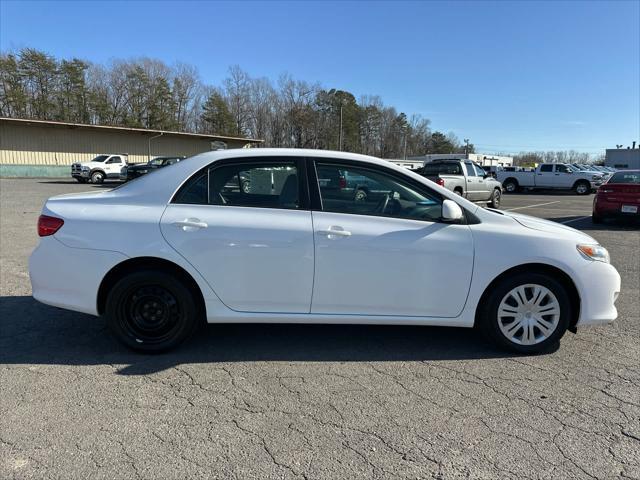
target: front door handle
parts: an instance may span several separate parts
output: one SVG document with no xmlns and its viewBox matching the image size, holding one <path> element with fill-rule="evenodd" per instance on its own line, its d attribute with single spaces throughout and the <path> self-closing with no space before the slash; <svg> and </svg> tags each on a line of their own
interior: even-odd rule
<svg viewBox="0 0 640 480">
<path fill-rule="evenodd" d="M 195 218 L 189 218 L 183 221 L 178 221 L 173 223 L 176 227 L 180 228 L 184 231 L 194 231 L 208 227 L 208 224 L 199 220 Z"/>
<path fill-rule="evenodd" d="M 319 230 L 316 232 L 320 235 L 326 235 L 329 239 L 337 237 L 347 237 L 351 236 L 351 232 L 345 230 L 341 227 L 337 226 L 332 226 L 327 230 Z"/>
</svg>

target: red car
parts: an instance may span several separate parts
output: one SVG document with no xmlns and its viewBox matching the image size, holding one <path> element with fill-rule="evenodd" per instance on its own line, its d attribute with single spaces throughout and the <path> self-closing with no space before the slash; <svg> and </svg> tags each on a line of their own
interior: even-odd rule
<svg viewBox="0 0 640 480">
<path fill-rule="evenodd" d="M 600 223 L 607 218 L 622 218 L 627 217 L 640 219 L 640 170 L 626 170 L 616 172 L 607 182 L 599 187 L 596 193 L 593 204 L 592 219 L 593 223 Z"/>
</svg>

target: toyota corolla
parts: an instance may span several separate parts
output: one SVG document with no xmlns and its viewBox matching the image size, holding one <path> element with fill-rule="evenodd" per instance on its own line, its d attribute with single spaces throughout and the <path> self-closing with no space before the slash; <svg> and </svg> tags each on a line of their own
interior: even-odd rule
<svg viewBox="0 0 640 480">
<path fill-rule="evenodd" d="M 614 304 L 620 290 L 620 278 L 604 248 L 588 235 L 562 225 L 532 217 L 482 208 L 420 176 L 380 159 L 341 152 L 283 149 L 236 150 L 205 153 L 109 191 L 56 196 L 47 201 L 38 222 L 39 244 L 29 260 L 34 299 L 54 306 L 104 317 L 111 330 L 126 346 L 143 351 L 164 351 L 186 340 L 202 323 L 331 323 L 476 327 L 501 347 L 523 353 L 540 353 L 557 344 L 567 330 L 613 321 L 618 315 Z M 337 181 L 352 175 L 379 185 L 374 195 L 361 196 L 346 182 Z"/>
</svg>

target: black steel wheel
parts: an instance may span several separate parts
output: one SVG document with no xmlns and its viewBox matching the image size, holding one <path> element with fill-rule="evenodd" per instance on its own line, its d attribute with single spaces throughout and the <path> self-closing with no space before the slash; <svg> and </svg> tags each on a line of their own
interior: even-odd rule
<svg viewBox="0 0 640 480">
<path fill-rule="evenodd" d="M 202 316 L 190 291 L 184 284 L 166 272 L 148 270 L 129 274 L 118 281 L 108 294 L 106 308 L 107 322 L 111 330 L 120 341 L 130 348 L 145 352 L 160 352 L 173 348 L 189 337 L 202 322 Z"/>
</svg>

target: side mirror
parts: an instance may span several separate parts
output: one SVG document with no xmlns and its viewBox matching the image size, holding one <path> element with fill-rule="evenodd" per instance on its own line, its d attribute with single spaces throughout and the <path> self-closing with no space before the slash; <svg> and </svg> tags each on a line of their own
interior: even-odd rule
<svg viewBox="0 0 640 480">
<path fill-rule="evenodd" d="M 461 220 L 463 217 L 463 212 L 460 206 L 455 202 L 448 199 L 444 199 L 442 206 L 442 218 L 444 221 L 453 222 Z"/>
</svg>

